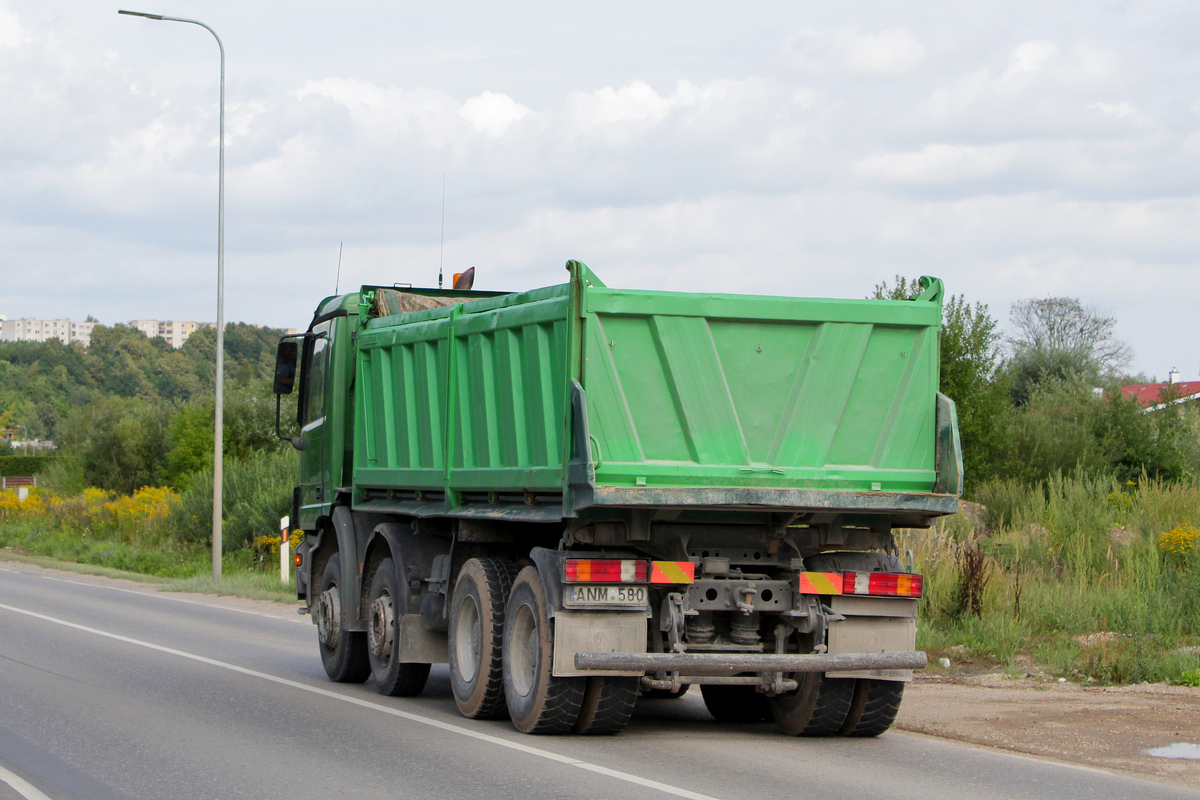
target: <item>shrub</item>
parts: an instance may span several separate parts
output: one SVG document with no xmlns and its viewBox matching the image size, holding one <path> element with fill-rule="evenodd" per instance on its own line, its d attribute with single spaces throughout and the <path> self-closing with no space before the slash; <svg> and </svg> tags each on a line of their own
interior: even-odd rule
<svg viewBox="0 0 1200 800">
<path fill-rule="evenodd" d="M 292 490 L 296 477 L 296 459 L 291 452 L 270 453 L 260 452 L 243 459 L 229 459 L 224 465 L 222 542 L 224 546 L 231 549 L 252 547 L 256 536 L 278 536 L 278 522 L 281 517 L 290 513 Z M 179 505 L 172 510 L 170 525 L 185 542 L 199 544 L 210 540 L 212 529 L 212 472 L 202 471 L 191 476 L 188 488 L 181 496 Z"/>
</svg>

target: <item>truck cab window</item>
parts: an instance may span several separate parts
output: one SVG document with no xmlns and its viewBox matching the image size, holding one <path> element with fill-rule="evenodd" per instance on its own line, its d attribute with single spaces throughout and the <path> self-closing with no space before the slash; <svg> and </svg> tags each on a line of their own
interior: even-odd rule
<svg viewBox="0 0 1200 800">
<path fill-rule="evenodd" d="M 300 399 L 300 425 L 306 425 L 324 416 L 324 397 L 329 358 L 329 336 L 330 322 L 325 322 L 315 327 L 310 338 L 306 342 L 303 362 L 302 381 L 302 395 Z"/>
</svg>

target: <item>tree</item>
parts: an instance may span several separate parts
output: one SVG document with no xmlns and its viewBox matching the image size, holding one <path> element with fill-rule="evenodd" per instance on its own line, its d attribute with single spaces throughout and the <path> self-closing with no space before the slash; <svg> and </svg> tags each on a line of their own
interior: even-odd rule
<svg viewBox="0 0 1200 800">
<path fill-rule="evenodd" d="M 100 487 L 110 491 L 129 494 L 142 487 L 160 485 L 168 465 L 170 408 L 163 404 L 140 399 L 108 396 L 74 410 L 64 426 L 62 441 L 64 452 L 77 461 L 86 485 Z"/>
<path fill-rule="evenodd" d="M 1014 334 L 1008 341 L 1013 354 L 1008 366 L 1012 380 L 1014 401 L 1019 405 L 1027 404 L 1034 392 L 1052 382 L 1086 383 L 1090 386 L 1128 364 L 1131 355 L 1130 346 L 1114 337 L 1116 319 L 1082 305 L 1077 298 L 1060 298 L 1025 299 L 1014 304 L 1010 316 Z"/>
</svg>

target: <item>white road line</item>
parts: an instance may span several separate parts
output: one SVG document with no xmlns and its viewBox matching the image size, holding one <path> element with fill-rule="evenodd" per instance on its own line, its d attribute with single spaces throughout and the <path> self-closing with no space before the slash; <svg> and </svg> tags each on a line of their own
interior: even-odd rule
<svg viewBox="0 0 1200 800">
<path fill-rule="evenodd" d="M 566 765 L 577 767 L 585 770 L 689 800 L 717 800 L 710 796 L 577 759 L 532 746 L 508 740 L 433 718 L 389 707 L 329 690 L 304 684 L 221 661 L 97 629 L 0 603 L 1 609 L 125 643 L 176 656 L 332 699 L 363 707 L 481 741 Z M 29 800 L 42 800 L 40 793 Z"/>
<path fill-rule="evenodd" d="M 31 576 L 51 581 L 61 582 L 78 586 L 97 588 L 194 605 L 231 611 L 239 613 L 279 620 L 291 623 L 305 623 L 305 620 L 283 616 L 278 616 L 268 613 L 208 602 L 200 601 L 174 596 L 158 591 L 145 591 L 88 582 L 71 580 L 23 570 L 18 570 L 0 567 L 0 572 Z"/>
<path fill-rule="evenodd" d="M 51 800 L 47 795 L 25 780 L 0 765 L 0 780 L 7 784 L 20 794 L 27 800 Z"/>
</svg>

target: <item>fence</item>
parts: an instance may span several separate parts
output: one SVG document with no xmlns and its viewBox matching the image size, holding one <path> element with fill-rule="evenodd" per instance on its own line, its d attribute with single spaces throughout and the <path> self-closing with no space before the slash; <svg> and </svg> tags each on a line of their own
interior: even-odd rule
<svg viewBox="0 0 1200 800">
<path fill-rule="evenodd" d="M 0 476 L 0 489 L 27 487 L 36 487 L 37 483 L 37 476 L 17 477 L 6 477 Z"/>
</svg>

